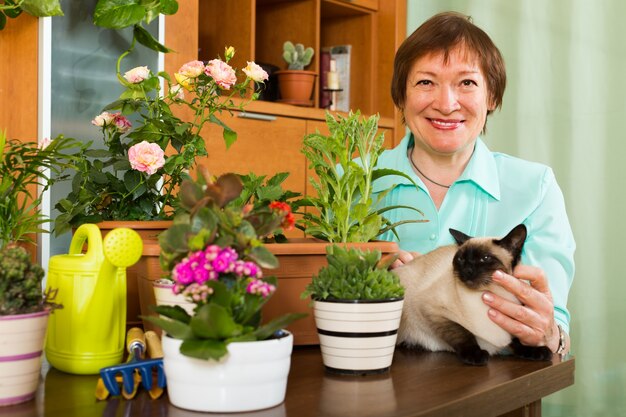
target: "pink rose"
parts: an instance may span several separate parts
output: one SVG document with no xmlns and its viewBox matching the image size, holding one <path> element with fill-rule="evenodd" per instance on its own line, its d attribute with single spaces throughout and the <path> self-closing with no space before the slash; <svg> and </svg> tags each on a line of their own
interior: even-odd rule
<svg viewBox="0 0 626 417">
<path fill-rule="evenodd" d="M 179 84 L 183 86 L 186 90 L 191 90 L 191 86 L 195 83 L 195 79 L 204 71 L 204 65 L 202 61 L 196 61 L 191 61 L 181 66 L 178 72 L 174 74 L 175 78 Z"/>
<path fill-rule="evenodd" d="M 128 119 L 120 114 L 121 113 L 116 113 L 114 116 L 113 123 L 118 131 L 122 133 L 124 133 L 128 131 L 132 126 L 132 125 Z"/>
<path fill-rule="evenodd" d="M 204 65 L 202 61 L 195 60 L 197 61 L 191 61 L 181 66 L 178 72 L 179 74 L 189 78 L 197 78 L 204 70 Z"/>
<path fill-rule="evenodd" d="M 256 82 L 262 82 L 268 79 L 268 75 L 266 71 L 262 69 L 259 65 L 254 62 L 248 61 L 246 67 L 242 71 L 251 79 Z"/>
<path fill-rule="evenodd" d="M 231 66 L 224 62 L 218 59 L 212 59 L 208 64 L 205 69 L 205 73 L 214 79 L 217 84 L 222 88 L 228 91 L 237 81 L 235 72 Z"/>
<path fill-rule="evenodd" d="M 165 162 L 164 156 L 164 152 L 159 145 L 145 141 L 139 143 L 132 146 L 128 151 L 128 158 L 132 168 L 139 171 L 144 172 L 150 175 L 154 174 L 157 170 L 163 166 Z"/>
<path fill-rule="evenodd" d="M 124 74 L 124 78 L 130 83 L 136 84 L 141 82 L 150 77 L 150 71 L 147 66 L 139 66 L 141 67 L 136 67 L 128 71 Z"/>
</svg>

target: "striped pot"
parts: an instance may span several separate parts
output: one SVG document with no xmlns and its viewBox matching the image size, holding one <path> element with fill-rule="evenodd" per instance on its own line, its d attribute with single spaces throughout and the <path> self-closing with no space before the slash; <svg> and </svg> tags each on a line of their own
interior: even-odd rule
<svg viewBox="0 0 626 417">
<path fill-rule="evenodd" d="M 188 314 L 193 315 L 196 304 L 189 301 L 181 294 L 175 294 L 173 291 L 174 284 L 170 281 L 166 280 L 158 280 L 153 283 L 153 286 L 156 305 L 166 305 L 173 306 L 177 305 L 183 308 Z"/>
<path fill-rule="evenodd" d="M 37 390 L 40 374 L 42 355 L 48 320 L 49 310 L 39 312 L 19 315 L 0 316 L 0 406 L 15 404 L 27 401 L 33 398 Z"/>
<path fill-rule="evenodd" d="M 359 374 L 382 373 L 388 371 L 392 362 L 402 310 L 404 300 L 396 298 L 385 300 L 338 300 L 314 301 L 314 313 L 324 365 L 331 372 L 350 374 Z"/>
</svg>

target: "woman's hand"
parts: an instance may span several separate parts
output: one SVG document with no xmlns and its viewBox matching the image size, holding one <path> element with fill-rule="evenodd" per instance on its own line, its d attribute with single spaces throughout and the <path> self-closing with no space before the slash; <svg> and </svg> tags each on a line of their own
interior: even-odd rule
<svg viewBox="0 0 626 417">
<path fill-rule="evenodd" d="M 490 308 L 488 314 L 491 320 L 520 340 L 522 344 L 530 346 L 546 346 L 555 353 L 559 345 L 559 332 L 554 317 L 554 307 L 552 295 L 544 271 L 536 267 L 525 265 L 519 265 L 514 269 L 513 276 L 497 270 L 493 275 L 493 280 L 515 296 L 521 303 L 521 305 L 505 299 L 487 290 L 483 295 L 483 300 Z"/>
<path fill-rule="evenodd" d="M 391 264 L 390 269 L 393 269 L 408 263 L 414 259 L 415 258 L 422 255 L 418 252 L 411 252 L 400 250 L 397 254 L 398 256 L 396 260 Z"/>
</svg>

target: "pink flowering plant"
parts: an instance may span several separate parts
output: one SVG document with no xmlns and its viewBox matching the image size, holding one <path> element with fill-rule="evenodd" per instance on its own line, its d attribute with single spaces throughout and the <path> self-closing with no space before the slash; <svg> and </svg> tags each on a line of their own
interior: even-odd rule
<svg viewBox="0 0 626 417">
<path fill-rule="evenodd" d="M 239 204 L 243 188 L 241 177 L 235 174 L 226 174 L 215 179 L 201 165 L 197 181 L 184 180 L 179 195 L 182 210 L 177 215 L 172 226 L 159 236 L 162 268 L 171 272 L 174 293 L 183 295 L 196 305 L 192 316 L 179 306 L 158 306 L 154 309 L 162 317 L 143 317 L 163 328 L 172 337 L 183 340 L 180 353 L 196 358 L 217 360 L 226 354 L 228 343 L 261 340 L 276 337 L 278 331 L 304 314 L 290 314 L 261 325 L 261 309 L 276 290 L 277 278 L 264 276 L 262 268 L 275 268 L 279 265 L 276 257 L 264 247 L 263 241 L 267 236 L 292 227 L 294 222 L 289 205 L 279 202 L 260 204 Z"/>
<path fill-rule="evenodd" d="M 55 233 L 59 235 L 84 223 L 95 223 L 106 220 L 163 220 L 172 218 L 177 208 L 176 191 L 199 156 L 207 155 L 205 140 L 200 134 L 207 122 L 221 126 L 227 148 L 237 139 L 237 134 L 217 117 L 221 113 L 243 108 L 250 101 L 257 99 L 259 93 L 253 92 L 255 85 L 267 80 L 267 73 L 254 62 L 249 62 L 240 74 L 228 64 L 236 52 L 231 46 L 225 50 L 225 59 L 214 59 L 208 62 L 192 61 L 185 64 L 171 77 L 165 72 L 155 73 L 146 66 L 137 67 L 124 72 L 120 69 L 123 58 L 130 50 L 120 56 L 117 63 L 117 78 L 124 89 L 118 100 L 106 106 L 102 113 L 94 117 L 91 124 L 101 132 L 105 149 L 91 149 L 87 150 L 74 178 L 71 193 L 55 206 L 61 212 L 55 222 Z M 247 98 L 235 104 L 233 97 Z"/>
</svg>

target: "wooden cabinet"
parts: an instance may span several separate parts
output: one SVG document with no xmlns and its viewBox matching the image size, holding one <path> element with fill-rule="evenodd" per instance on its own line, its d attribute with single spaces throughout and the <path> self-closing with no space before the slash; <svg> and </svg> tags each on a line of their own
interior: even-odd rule
<svg viewBox="0 0 626 417">
<path fill-rule="evenodd" d="M 390 89 L 394 53 L 404 39 L 406 30 L 406 0 L 228 0 L 203 0 L 199 2 L 198 17 L 198 59 L 209 60 L 219 55 L 223 56 L 225 46 L 234 46 L 237 52 L 232 62 L 234 67 L 243 68 L 248 60 L 285 69 L 286 65 L 282 57 L 282 44 L 287 40 L 313 47 L 315 52 L 312 62 L 306 69 L 320 73 L 320 52 L 323 47 L 339 45 L 351 45 L 350 76 L 350 108 L 366 114 L 379 113 L 389 124 L 383 127 L 392 130 L 393 144 L 403 135 L 400 117 L 390 97 Z M 292 117 L 324 121 L 324 109 L 320 109 L 319 92 L 321 87 L 318 76 L 313 99 L 314 107 L 305 116 L 292 105 L 264 102 L 253 111 L 272 115 L 281 107 L 280 112 Z M 239 133 L 244 135 L 248 128 L 244 127 Z"/>
<path fill-rule="evenodd" d="M 393 147 L 405 133 L 400 117 L 391 100 L 390 87 L 395 51 L 406 35 L 406 0 L 190 0 L 181 5 L 179 12 L 166 20 L 166 45 L 178 53 L 165 55 L 166 69 L 174 73 L 181 64 L 193 59 L 208 60 L 224 55 L 225 46 L 235 46 L 236 54 L 231 63 L 235 68 L 244 68 L 249 60 L 286 69 L 286 64 L 282 57 L 282 44 L 287 40 L 313 47 L 315 52 L 311 65 L 305 69 L 320 72 L 320 51 L 322 47 L 337 45 L 351 45 L 350 107 L 365 114 L 380 113 L 379 125 L 385 132 L 387 146 Z M 317 81 L 313 107 L 303 107 L 268 101 L 255 101 L 246 106 L 245 117 L 238 112 L 220 118 L 238 133 L 238 141 L 227 151 L 224 146 L 220 128 L 212 124 L 203 131 L 209 156 L 197 162 L 205 164 L 215 175 L 230 171 L 241 173 L 253 172 L 258 175 L 269 175 L 287 170 L 290 174 L 285 187 L 304 194 L 311 192 L 307 177 L 311 174 L 301 150 L 303 136 L 318 129 L 326 133 L 325 109 L 319 107 L 319 81 Z"/>
</svg>

